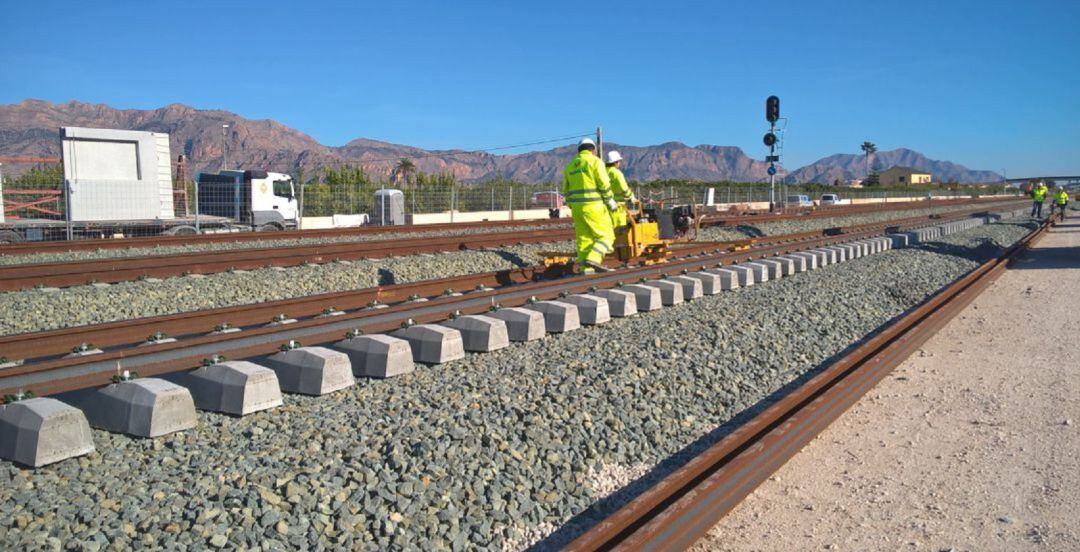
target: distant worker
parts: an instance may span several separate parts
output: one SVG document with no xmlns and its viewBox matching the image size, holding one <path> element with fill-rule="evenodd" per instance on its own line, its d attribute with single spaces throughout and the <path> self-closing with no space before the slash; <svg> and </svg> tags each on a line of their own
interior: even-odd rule
<svg viewBox="0 0 1080 552">
<path fill-rule="evenodd" d="M 622 157 L 618 151 L 612 150 L 606 154 L 606 170 L 609 178 L 614 199 L 618 207 L 611 215 L 613 225 L 616 230 L 627 225 L 628 205 L 637 201 L 621 170 L 621 163 Z"/>
<path fill-rule="evenodd" d="M 1042 218 L 1042 208 L 1046 198 L 1047 192 L 1047 187 L 1045 183 L 1040 182 L 1032 188 L 1031 194 L 1033 201 L 1031 216 L 1035 218 Z"/>
<path fill-rule="evenodd" d="M 1066 190 L 1064 186 L 1059 186 L 1053 198 L 1053 203 L 1051 209 L 1051 215 L 1053 215 L 1054 209 L 1057 208 L 1061 215 L 1061 220 L 1064 221 L 1066 208 L 1069 198 Z"/>
<path fill-rule="evenodd" d="M 595 153 L 596 145 L 590 138 L 580 140 L 577 156 L 564 169 L 562 192 L 571 210 L 575 229 L 577 260 L 583 274 L 608 271 L 602 265 L 604 256 L 614 250 L 614 235 L 611 215 L 618 207 L 613 197 L 608 175 Z"/>
</svg>

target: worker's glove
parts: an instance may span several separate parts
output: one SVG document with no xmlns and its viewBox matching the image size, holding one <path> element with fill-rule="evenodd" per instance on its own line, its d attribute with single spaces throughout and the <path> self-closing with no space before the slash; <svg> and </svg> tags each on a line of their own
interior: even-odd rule
<svg viewBox="0 0 1080 552">
<path fill-rule="evenodd" d="M 636 197 L 632 196 L 626 200 L 626 204 L 628 205 L 632 205 L 637 203 L 637 201 Z"/>
<path fill-rule="evenodd" d="M 616 201 L 614 199 L 610 199 L 607 201 L 607 205 L 610 211 L 614 212 L 618 209 L 618 205 Z"/>
</svg>

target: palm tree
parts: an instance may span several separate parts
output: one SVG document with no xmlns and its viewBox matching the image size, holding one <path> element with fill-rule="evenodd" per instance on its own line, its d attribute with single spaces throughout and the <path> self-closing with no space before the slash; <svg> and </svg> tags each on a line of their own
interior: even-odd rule
<svg viewBox="0 0 1080 552">
<path fill-rule="evenodd" d="M 870 170 L 870 161 L 871 157 L 877 150 L 877 146 L 873 143 L 869 141 L 864 141 L 861 146 L 861 150 L 865 153 L 865 159 L 866 171 L 869 176 Z"/>
<path fill-rule="evenodd" d="M 410 159 L 402 157 L 394 168 L 393 173 L 399 177 L 404 179 L 406 184 L 410 183 L 410 178 L 416 171 L 416 166 Z"/>
</svg>

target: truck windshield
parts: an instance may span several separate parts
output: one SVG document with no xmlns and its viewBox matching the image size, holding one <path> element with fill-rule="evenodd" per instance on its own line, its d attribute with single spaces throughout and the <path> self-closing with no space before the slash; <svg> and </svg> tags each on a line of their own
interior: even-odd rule
<svg viewBox="0 0 1080 552">
<path fill-rule="evenodd" d="M 275 180 L 273 183 L 273 195 L 280 197 L 292 198 L 292 188 L 290 180 Z"/>
</svg>

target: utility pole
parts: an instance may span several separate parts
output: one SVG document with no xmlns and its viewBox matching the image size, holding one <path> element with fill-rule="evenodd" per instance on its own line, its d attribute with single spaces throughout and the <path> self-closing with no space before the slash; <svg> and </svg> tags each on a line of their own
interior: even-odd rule
<svg viewBox="0 0 1080 552">
<path fill-rule="evenodd" d="M 769 164 L 767 171 L 770 178 L 769 212 L 774 212 L 775 208 L 775 178 L 777 171 L 775 163 L 779 161 L 779 157 L 775 152 L 777 137 L 775 133 L 775 124 L 779 119 L 779 98 L 774 95 L 768 97 L 766 101 L 766 119 L 770 124 L 770 129 L 765 135 L 763 139 L 764 144 L 769 148 L 769 154 L 766 159 Z"/>
<path fill-rule="evenodd" d="M 223 154 L 223 158 L 222 171 L 227 169 L 227 129 L 229 128 L 229 124 L 222 124 L 222 132 Z"/>
<path fill-rule="evenodd" d="M 598 126 L 596 130 L 597 154 L 602 161 L 604 153 L 603 150 L 602 127 Z"/>
</svg>

